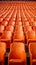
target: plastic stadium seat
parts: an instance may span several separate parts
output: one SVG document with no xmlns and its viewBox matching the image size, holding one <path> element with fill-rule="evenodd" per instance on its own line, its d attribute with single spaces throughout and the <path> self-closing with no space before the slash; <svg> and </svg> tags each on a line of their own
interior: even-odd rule
<svg viewBox="0 0 36 65">
<path fill-rule="evenodd" d="M 25 26 L 29 26 L 29 22 L 25 22 Z"/>
<path fill-rule="evenodd" d="M 21 17 L 17 17 L 17 19 L 21 21 Z"/>
<path fill-rule="evenodd" d="M 36 22 L 34 22 L 33 25 L 33 30 L 36 31 Z"/>
<path fill-rule="evenodd" d="M 13 42 L 10 47 L 10 51 L 8 57 L 8 65 L 19 65 L 17 64 L 22 65 L 24 65 L 22 64 L 26 65 L 26 58 L 25 47 L 23 43 L 19 42 Z M 19 50 L 19 51 L 18 52 L 18 50 Z"/>
<path fill-rule="evenodd" d="M 36 22 L 32 22 L 32 26 L 36 26 Z"/>
<path fill-rule="evenodd" d="M 15 21 L 16 19 L 16 18 L 12 16 L 12 21 Z"/>
<path fill-rule="evenodd" d="M 18 20 L 16 20 L 16 25 L 19 26 L 17 25 L 22 26 L 22 22 Z"/>
<path fill-rule="evenodd" d="M 36 35 L 35 31 L 32 30 L 32 31 L 27 32 L 26 34 L 27 44 L 29 43 L 27 42 L 36 41 Z"/>
<path fill-rule="evenodd" d="M 24 38 L 23 27 L 19 25 L 16 25 L 16 26 L 13 38 L 14 41 L 20 41 L 24 42 Z"/>
<path fill-rule="evenodd" d="M 6 44 L 4 42 L 0 42 L 0 65 L 4 65 L 5 58 L 6 52 Z"/>
<path fill-rule="evenodd" d="M 7 42 L 6 43 L 7 48 L 11 47 L 10 46 L 11 41 L 12 37 L 12 32 L 10 31 L 4 31 L 0 40 L 1 41 Z"/>
<path fill-rule="evenodd" d="M 22 20 L 23 22 L 27 22 L 28 21 L 27 18 L 23 17 Z"/>
<path fill-rule="evenodd" d="M 29 49 L 30 61 L 30 65 L 36 65 L 36 42 L 33 42 L 29 44 Z"/>
<path fill-rule="evenodd" d="M 18 9 L 16 9 L 13 14 L 13 18 L 15 19 L 16 18 L 17 10 Z"/>
<path fill-rule="evenodd" d="M 0 22 L 4 21 L 3 20 L 2 16 L 0 19 Z"/>
<path fill-rule="evenodd" d="M 34 21 L 33 26 L 36 26 L 36 22 L 35 23 Z"/>
<path fill-rule="evenodd" d="M 7 21 L 9 21 L 11 17 L 8 15 L 7 16 L 5 19 Z"/>
<path fill-rule="evenodd" d="M 0 14 L 0 19 L 2 16 L 2 14 Z"/>
<path fill-rule="evenodd" d="M 3 26 L 5 25 L 0 25 L 0 33 L 3 33 L 5 27 Z"/>
<path fill-rule="evenodd" d="M 33 21 L 31 21 L 30 24 L 33 28 Z"/>
<path fill-rule="evenodd" d="M 15 27 L 11 25 L 7 25 L 9 26 L 6 26 L 6 29 L 7 31 L 11 31 L 13 34 L 14 28 Z"/>
<path fill-rule="evenodd" d="M 36 22 L 36 16 L 31 19 L 31 20 L 35 22 Z"/>
<path fill-rule="evenodd" d="M 21 21 L 21 15 L 20 12 L 17 13 L 17 19 Z M 20 11 L 20 10 L 19 10 Z"/>
<path fill-rule="evenodd" d="M 8 25 L 10 25 L 14 26 L 15 25 L 15 21 L 10 21 Z"/>
<path fill-rule="evenodd" d="M 30 31 L 28 34 L 30 34 L 30 35 L 28 35 L 30 39 L 31 38 L 31 39 L 35 39 L 36 38 L 36 36 L 35 36 L 35 31 Z M 32 32 L 32 33 L 31 33 Z"/>
<path fill-rule="evenodd" d="M 33 26 L 33 29 L 36 33 L 36 26 Z"/>
<path fill-rule="evenodd" d="M 30 26 L 25 26 L 24 29 L 25 33 L 29 31 L 32 31 L 32 27 Z"/>
<path fill-rule="evenodd" d="M 8 25 L 8 21 L 3 20 L 5 21 L 2 22 L 2 25 L 7 26 Z"/>
<path fill-rule="evenodd" d="M 12 35 L 11 31 L 4 31 L 2 37 L 4 39 L 10 40 Z"/>
</svg>

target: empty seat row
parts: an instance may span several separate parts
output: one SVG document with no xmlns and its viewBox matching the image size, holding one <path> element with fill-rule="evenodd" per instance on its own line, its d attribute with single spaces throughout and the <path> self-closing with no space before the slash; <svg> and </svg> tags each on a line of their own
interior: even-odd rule
<svg viewBox="0 0 36 65">
<path fill-rule="evenodd" d="M 3 41 L 6 42 L 8 46 L 11 46 L 8 44 L 8 40 L 9 42 L 12 42 L 12 40 L 15 41 L 15 42 L 18 41 L 18 42 L 21 41 L 21 42 L 25 42 L 25 38 L 28 43 L 29 41 L 36 41 L 36 15 L 35 14 L 36 14 L 36 12 L 35 12 L 36 10 L 35 10 L 36 7 L 35 6 L 36 6 L 35 2 L 30 5 L 31 2 L 29 3 L 29 2 L 28 3 L 27 2 L 23 2 L 21 3 L 21 2 L 18 3 L 18 2 L 15 3 L 14 1 L 13 3 L 9 2 L 7 3 L 7 2 L 2 2 L 2 3 L 0 2 L 1 4 L 0 5 L 1 7 L 0 7 L 0 41 Z M 20 5 L 18 6 L 18 4 Z M 33 12 L 33 10 L 35 11 Z M 3 7 L 2 4 L 3 4 Z M 2 10 L 4 10 L 2 11 Z M 27 3 L 27 4 L 26 3 Z M 6 5 L 7 5 L 7 6 Z M 5 6 L 6 6 L 6 7 Z M 32 32 L 32 33 L 31 32 Z M 30 34 L 30 35 L 29 35 Z"/>
<path fill-rule="evenodd" d="M 13 42 L 12 44 L 11 42 L 10 48 L 10 52 L 8 54 L 8 65 L 27 65 L 27 60 L 26 56 L 25 47 L 24 43 L 20 42 Z M 30 65 L 35 65 L 36 63 L 36 42 L 34 43 L 35 42 L 29 44 L 29 51 L 30 61 Z M 6 53 L 6 44 L 4 42 L 0 42 L 0 65 L 4 65 L 5 61 Z"/>
</svg>

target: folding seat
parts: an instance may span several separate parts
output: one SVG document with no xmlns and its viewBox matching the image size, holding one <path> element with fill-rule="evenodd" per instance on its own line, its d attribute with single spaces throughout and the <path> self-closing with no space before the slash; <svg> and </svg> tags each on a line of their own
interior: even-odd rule
<svg viewBox="0 0 36 65">
<path fill-rule="evenodd" d="M 20 9 L 17 14 L 17 19 L 21 21 L 21 18 Z"/>
<path fill-rule="evenodd" d="M 3 33 L 5 27 L 3 26 L 5 25 L 0 25 L 0 34 Z"/>
<path fill-rule="evenodd" d="M 29 21 L 31 17 L 27 10 L 29 9 L 26 9 L 25 11 L 25 15 L 27 19 L 27 21 Z"/>
<path fill-rule="evenodd" d="M 8 25 L 8 21 L 4 20 L 2 23 L 2 25 L 7 26 Z"/>
<path fill-rule="evenodd" d="M 19 25 L 16 25 L 16 26 L 13 38 L 14 41 L 20 41 L 24 42 L 24 38 L 23 27 Z"/>
<path fill-rule="evenodd" d="M 16 26 L 15 25 L 15 21 L 11 20 L 13 21 L 9 21 L 8 25 Z"/>
<path fill-rule="evenodd" d="M 0 22 L 4 21 L 3 20 L 2 16 L 0 19 Z"/>
<path fill-rule="evenodd" d="M 15 19 L 15 15 L 14 11 L 12 11 L 9 17 L 10 18 L 10 22 L 15 21 L 16 17 Z M 14 12 L 14 16 L 13 14 Z"/>
<path fill-rule="evenodd" d="M 13 42 L 10 46 L 10 51 L 8 55 L 8 65 L 26 65 L 26 56 L 25 47 L 24 43 L 18 42 Z M 19 51 L 18 52 L 18 50 L 19 50 Z"/>
<path fill-rule="evenodd" d="M 10 20 L 10 17 L 6 17 L 5 20 L 8 21 Z"/>
<path fill-rule="evenodd" d="M 36 35 L 35 31 L 31 30 L 33 31 L 28 31 L 26 34 L 27 44 L 32 41 L 36 41 Z"/>
<path fill-rule="evenodd" d="M 32 27 L 33 27 L 33 21 L 32 21 L 30 22 L 29 22 Z"/>
<path fill-rule="evenodd" d="M 31 42 L 29 45 L 29 49 L 30 61 L 30 65 L 36 65 L 36 42 Z"/>
<path fill-rule="evenodd" d="M 12 16 L 14 20 L 16 17 L 17 11 L 16 9 L 13 13 L 13 16 Z"/>
<path fill-rule="evenodd" d="M 24 22 L 25 26 L 29 26 L 30 25 L 29 22 Z"/>
<path fill-rule="evenodd" d="M 36 31 L 36 22 L 34 22 L 33 25 L 33 30 Z"/>
<path fill-rule="evenodd" d="M 32 19 L 32 21 L 36 22 L 36 17 L 35 15 Z"/>
<path fill-rule="evenodd" d="M 25 26 L 24 29 L 25 33 L 29 31 L 32 31 L 32 27 L 31 26 L 27 26 L 23 25 Z"/>
<path fill-rule="evenodd" d="M 11 47 L 10 46 L 12 36 L 12 32 L 10 31 L 4 31 L 0 40 L 1 41 L 7 42 L 6 43 L 7 48 Z"/>
<path fill-rule="evenodd" d="M 35 26 L 36 26 L 36 22 L 33 22 L 32 25 Z"/>
<path fill-rule="evenodd" d="M 26 16 L 23 16 L 22 19 L 23 22 L 27 22 L 28 20 L 27 19 Z M 25 14 L 24 14 L 25 15 Z"/>
<path fill-rule="evenodd" d="M 5 19 L 7 21 L 11 20 L 10 19 L 10 14 L 8 14 Z"/>
<path fill-rule="evenodd" d="M 11 31 L 13 34 L 14 28 L 15 27 L 11 25 L 7 25 L 9 26 L 6 26 L 6 29 L 7 31 Z"/>
<path fill-rule="evenodd" d="M 9 13 L 5 19 L 5 20 L 9 21 L 11 19 L 13 12 L 13 11 Z"/>
<path fill-rule="evenodd" d="M 17 25 L 22 26 L 22 22 L 18 20 L 16 20 L 16 26 L 19 26 Z"/>
<path fill-rule="evenodd" d="M 2 14 L 0 14 L 0 19 L 2 16 Z"/>
<path fill-rule="evenodd" d="M 16 19 L 16 17 L 12 16 L 12 17 L 11 21 L 15 21 Z"/>
<path fill-rule="evenodd" d="M 5 16 L 2 16 L 3 18 L 4 19 L 8 21 L 9 21 L 9 18 L 7 18 L 9 15 L 10 10 L 8 11 L 3 15 Z"/>
<path fill-rule="evenodd" d="M 16 17 L 12 16 L 12 21 L 15 21 L 16 19 Z"/>
<path fill-rule="evenodd" d="M 4 65 L 5 60 L 6 50 L 6 44 L 4 42 L 0 42 L 0 65 Z"/>
<path fill-rule="evenodd" d="M 21 17 L 17 17 L 18 20 L 21 21 Z M 18 15 L 17 14 L 17 16 L 18 16 Z"/>
</svg>

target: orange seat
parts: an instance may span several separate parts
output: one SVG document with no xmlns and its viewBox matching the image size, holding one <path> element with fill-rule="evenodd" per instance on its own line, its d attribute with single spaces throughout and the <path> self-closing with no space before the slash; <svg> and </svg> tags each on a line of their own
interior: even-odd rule
<svg viewBox="0 0 36 65">
<path fill-rule="evenodd" d="M 3 20 L 2 16 L 0 19 L 0 22 L 4 21 Z"/>
<path fill-rule="evenodd" d="M 19 26 L 17 25 L 22 26 L 22 22 L 20 20 L 16 20 L 16 25 Z"/>
<path fill-rule="evenodd" d="M 7 48 L 11 47 L 10 46 L 12 36 L 12 32 L 10 31 L 4 31 L 0 40 L 1 41 L 7 42 L 6 43 Z"/>
<path fill-rule="evenodd" d="M 8 57 L 8 64 L 11 65 L 19 65 L 17 64 L 21 65 L 19 64 L 23 65 L 22 64 L 26 65 L 26 58 L 25 47 L 23 43 L 19 42 L 13 42 L 10 47 L 10 51 Z M 18 52 L 18 50 L 19 50 L 19 51 Z"/>
<path fill-rule="evenodd" d="M 18 25 L 16 25 L 16 26 L 13 38 L 14 41 L 20 41 L 24 42 L 24 35 L 22 26 Z"/>
<path fill-rule="evenodd" d="M 4 29 L 4 25 L 0 25 L 0 33 L 3 33 Z"/>
<path fill-rule="evenodd" d="M 32 27 L 35 26 L 36 26 L 36 22 L 33 21 L 31 22 L 30 23 Z"/>
<path fill-rule="evenodd" d="M 29 31 L 32 31 L 32 27 L 30 26 L 25 26 L 24 29 L 25 33 Z"/>
<path fill-rule="evenodd" d="M 10 21 L 8 25 L 10 25 L 14 26 L 15 25 L 15 21 L 10 22 L 12 21 Z"/>
<path fill-rule="evenodd" d="M 4 20 L 2 23 L 2 25 L 7 26 L 8 25 L 8 21 Z"/>
<path fill-rule="evenodd" d="M 5 60 L 6 48 L 6 44 L 4 42 L 0 42 L 0 65 L 4 65 Z"/>
<path fill-rule="evenodd" d="M 36 26 L 33 26 L 33 29 L 36 33 Z"/>
<path fill-rule="evenodd" d="M 34 22 L 33 25 L 33 30 L 36 31 L 36 22 Z"/>
<path fill-rule="evenodd" d="M 36 38 L 35 35 L 35 31 L 32 31 L 28 32 L 28 38 L 31 39 L 35 39 Z M 31 34 L 31 32 L 32 32 L 32 33 Z M 29 34 L 30 34 L 30 35 L 29 36 Z"/>
<path fill-rule="evenodd" d="M 36 41 L 36 35 L 35 31 L 31 30 L 33 31 L 28 31 L 26 34 L 27 44 L 32 41 Z"/>
<path fill-rule="evenodd" d="M 11 31 L 4 31 L 2 37 L 4 39 L 10 40 L 12 35 Z"/>
<path fill-rule="evenodd" d="M 29 44 L 29 49 L 30 61 L 30 65 L 36 65 L 36 42 L 33 42 Z"/>
<path fill-rule="evenodd" d="M 29 26 L 29 22 L 25 22 L 25 26 Z"/>
<path fill-rule="evenodd" d="M 13 34 L 14 26 L 10 25 L 8 25 L 7 27 L 6 25 L 6 30 L 9 31 L 11 31 Z"/>
<path fill-rule="evenodd" d="M 21 21 L 21 16 L 20 9 L 18 9 L 17 15 L 17 19 Z"/>
</svg>

